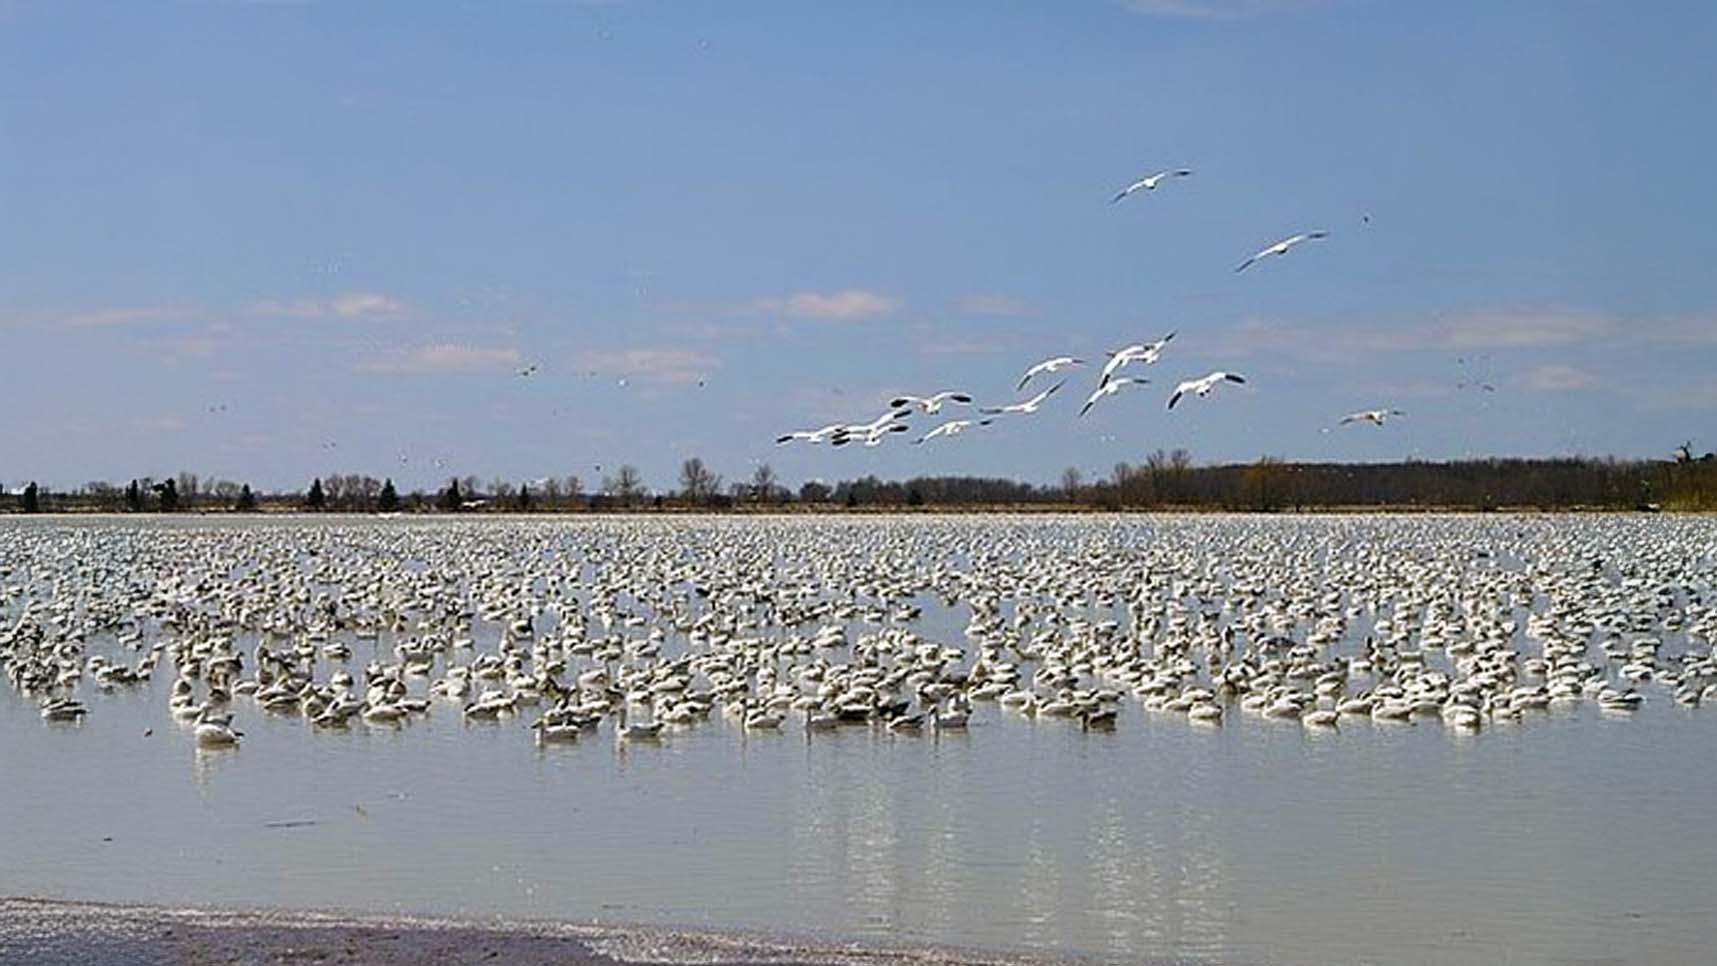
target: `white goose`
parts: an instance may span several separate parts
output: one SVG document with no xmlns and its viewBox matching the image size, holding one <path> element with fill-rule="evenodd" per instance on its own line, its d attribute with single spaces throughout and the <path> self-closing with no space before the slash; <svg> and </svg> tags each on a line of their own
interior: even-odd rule
<svg viewBox="0 0 1717 966">
<path fill-rule="evenodd" d="M 1147 365 L 1156 364 L 1168 343 L 1174 339 L 1178 332 L 1173 331 L 1157 341 L 1126 346 L 1112 352 L 1102 371 L 1100 382 L 1107 383 L 1119 369 L 1134 362 L 1140 362 Z"/>
<path fill-rule="evenodd" d="M 1017 385 L 1016 391 L 1022 391 L 1031 380 L 1036 376 L 1043 373 L 1054 373 L 1066 368 L 1085 365 L 1084 360 L 1071 356 L 1059 356 L 1044 360 L 1028 368 Z"/>
<path fill-rule="evenodd" d="M 1081 418 L 1095 406 L 1098 402 L 1107 397 L 1115 394 L 1128 385 L 1144 385 L 1149 383 L 1148 379 L 1128 377 L 1118 377 L 1105 382 L 1090 394 L 1079 413 Z"/>
<path fill-rule="evenodd" d="M 1110 201 L 1110 206 L 1116 204 L 1138 191 L 1154 191 L 1163 180 L 1171 177 L 1178 178 L 1192 175 L 1193 171 L 1189 169 L 1169 169 L 1145 176 L 1127 186 L 1116 194 Z"/>
<path fill-rule="evenodd" d="M 1200 397 L 1208 396 L 1216 386 L 1226 382 L 1241 384 L 1246 382 L 1245 378 L 1238 374 L 1221 371 L 1214 371 L 1198 379 L 1184 381 L 1179 384 L 1167 403 L 1167 408 L 1172 410 L 1184 394 L 1191 393 Z"/>
<path fill-rule="evenodd" d="M 957 435 L 966 430 L 975 426 L 987 426 L 993 423 L 993 419 L 972 420 L 968 419 L 955 419 L 943 423 L 935 427 L 912 443 L 919 445 L 936 438 Z"/>
<path fill-rule="evenodd" d="M 1328 231 L 1313 231 L 1294 235 L 1279 241 L 1258 252 L 1245 260 L 1235 270 L 1236 274 L 1243 271 L 1259 260 L 1269 256 L 1278 256 L 1285 255 L 1294 247 L 1306 241 L 1322 239 L 1328 237 Z"/>
<path fill-rule="evenodd" d="M 1387 409 L 1380 409 L 1355 412 L 1343 417 L 1339 423 L 1343 425 L 1360 422 L 1368 422 L 1378 426 L 1383 426 L 1390 418 L 1403 416 L 1407 415 L 1402 411 L 1397 409 Z"/>
<path fill-rule="evenodd" d="M 941 391 L 927 397 L 904 395 L 897 397 L 889 402 L 889 406 L 894 409 L 908 409 L 916 407 L 926 414 L 933 415 L 940 411 L 944 403 L 951 402 L 964 405 L 972 404 L 972 397 L 966 393 L 954 391 Z"/>
<path fill-rule="evenodd" d="M 987 407 L 979 410 L 983 413 L 988 415 L 1011 414 L 1035 414 L 1044 402 L 1065 384 L 1064 379 L 1044 391 L 1027 400 L 999 407 Z"/>
</svg>

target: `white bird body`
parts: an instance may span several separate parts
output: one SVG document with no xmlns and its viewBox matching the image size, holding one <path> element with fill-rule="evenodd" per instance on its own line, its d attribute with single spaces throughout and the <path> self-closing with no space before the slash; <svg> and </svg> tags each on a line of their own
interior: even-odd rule
<svg viewBox="0 0 1717 966">
<path fill-rule="evenodd" d="M 926 414 L 935 414 L 940 411 L 944 403 L 951 402 L 968 406 L 972 401 L 972 397 L 966 393 L 954 391 L 942 391 L 927 397 L 904 395 L 890 401 L 889 406 L 893 409 L 909 409 L 915 407 L 920 409 Z"/>
<path fill-rule="evenodd" d="M 779 445 L 795 441 L 802 441 L 815 444 L 825 442 L 845 428 L 843 424 L 829 424 L 816 430 L 802 430 L 789 432 L 778 437 L 775 442 Z"/>
<path fill-rule="evenodd" d="M 1168 335 L 1154 342 L 1132 344 L 1112 352 L 1102 371 L 1100 383 L 1107 383 L 1119 369 L 1134 362 L 1140 362 L 1147 365 L 1156 364 L 1168 343 L 1174 339 L 1176 332 L 1171 331 Z"/>
<path fill-rule="evenodd" d="M 1066 368 L 1084 365 L 1084 360 L 1069 356 L 1060 356 L 1047 359 L 1032 366 L 1026 371 L 1016 387 L 1016 391 L 1022 391 L 1032 378 L 1039 374 L 1046 373 L 1054 373 Z"/>
<path fill-rule="evenodd" d="M 1118 377 L 1105 382 L 1090 394 L 1079 413 L 1081 418 L 1102 399 L 1115 394 L 1127 385 L 1142 385 L 1150 383 L 1148 379 L 1128 377 Z"/>
<path fill-rule="evenodd" d="M 1388 419 L 1406 415 L 1402 410 L 1384 408 L 1380 409 L 1355 412 L 1343 417 L 1339 423 L 1343 425 L 1359 422 L 1369 422 L 1378 426 L 1383 426 Z"/>
<path fill-rule="evenodd" d="M 981 412 L 991 415 L 1004 414 L 1035 414 L 1044 402 L 1065 384 L 1064 380 L 1025 401 L 1004 406 L 982 408 Z"/>
<path fill-rule="evenodd" d="M 1200 397 L 1208 396 L 1213 389 L 1224 382 L 1243 384 L 1246 380 L 1238 374 L 1221 371 L 1214 371 L 1198 379 L 1184 381 L 1180 383 L 1168 401 L 1167 408 L 1172 410 L 1183 395 L 1190 393 Z"/>
<path fill-rule="evenodd" d="M 922 444 L 932 439 L 945 436 L 953 436 L 975 426 L 987 426 L 993 423 L 993 419 L 974 420 L 966 419 L 955 419 L 940 424 L 913 442 L 917 444 Z"/>
<path fill-rule="evenodd" d="M 1143 177 L 1130 184 L 1115 195 L 1109 203 L 1116 204 L 1138 191 L 1154 191 L 1165 178 L 1190 176 L 1193 172 L 1189 169 L 1170 169 L 1157 172 Z"/>
<path fill-rule="evenodd" d="M 1297 234 L 1281 240 L 1258 252 L 1244 261 L 1235 269 L 1236 273 L 1243 271 L 1257 261 L 1268 256 L 1278 256 L 1285 255 L 1294 247 L 1306 241 L 1326 238 L 1328 233 L 1322 230 Z"/>
</svg>

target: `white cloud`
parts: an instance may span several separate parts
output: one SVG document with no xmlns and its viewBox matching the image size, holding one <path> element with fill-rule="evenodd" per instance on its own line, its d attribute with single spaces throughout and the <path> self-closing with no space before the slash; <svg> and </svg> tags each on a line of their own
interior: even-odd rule
<svg viewBox="0 0 1717 966">
<path fill-rule="evenodd" d="M 1609 334 L 1615 323 L 1603 317 L 1589 314 L 1549 312 L 1501 312 L 1470 315 L 1438 324 L 1430 334 L 1447 348 L 1515 348 L 1563 345 L 1587 341 Z"/>
<path fill-rule="evenodd" d="M 452 343 L 436 343 L 422 346 L 361 364 L 363 368 L 373 371 L 421 373 L 481 371 L 514 367 L 522 362 L 521 356 L 517 349 L 472 346 Z"/>
<path fill-rule="evenodd" d="M 408 312 L 406 304 L 392 296 L 370 292 L 349 292 L 326 299 L 318 297 L 303 297 L 287 300 L 265 299 L 252 303 L 249 307 L 250 314 L 299 319 L 336 319 L 352 321 L 398 319 Z"/>
<path fill-rule="evenodd" d="M 1568 366 L 1551 364 L 1539 366 L 1522 373 L 1520 382 L 1529 389 L 1539 392 L 1559 392 L 1583 389 L 1594 385 L 1596 380 L 1591 374 Z"/>
<path fill-rule="evenodd" d="M 41 311 L 0 317 L 0 327 L 11 326 L 50 329 L 113 328 L 139 324 L 193 321 L 201 317 L 201 311 L 192 305 L 144 305 L 140 306 L 117 306 L 77 311 Z"/>
<path fill-rule="evenodd" d="M 720 360 L 702 352 L 679 349 L 634 348 L 621 350 L 591 350 L 579 353 L 573 357 L 572 364 L 581 371 L 622 377 L 663 385 L 687 384 L 698 381 L 720 365 Z"/>
<path fill-rule="evenodd" d="M 959 298 L 956 304 L 964 312 L 983 315 L 1014 316 L 1029 314 L 1033 309 L 1024 299 L 1003 294 L 981 293 L 965 295 Z"/>
<path fill-rule="evenodd" d="M 834 320 L 852 320 L 878 315 L 889 311 L 897 305 L 894 300 L 882 295 L 861 290 L 851 289 L 829 294 L 810 292 L 797 293 L 781 298 L 761 299 L 759 306 L 769 311 L 780 312 L 795 318 Z"/>
</svg>

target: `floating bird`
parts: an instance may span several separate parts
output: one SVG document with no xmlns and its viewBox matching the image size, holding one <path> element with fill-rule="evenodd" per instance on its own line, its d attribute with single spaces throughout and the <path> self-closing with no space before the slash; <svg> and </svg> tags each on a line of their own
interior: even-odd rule
<svg viewBox="0 0 1717 966">
<path fill-rule="evenodd" d="M 1220 371 L 1215 371 L 1199 379 L 1183 381 L 1179 384 L 1167 403 L 1167 408 L 1172 410 L 1183 394 L 1192 393 L 1200 397 L 1207 396 L 1218 385 L 1226 381 L 1241 384 L 1245 383 L 1245 378 L 1237 374 Z"/>
<path fill-rule="evenodd" d="M 926 414 L 937 414 L 946 401 L 964 405 L 970 405 L 973 399 L 969 394 L 953 391 L 942 391 L 927 397 L 921 397 L 910 395 L 902 395 L 891 400 L 888 404 L 893 409 L 919 408 Z"/>
<path fill-rule="evenodd" d="M 1110 205 L 1116 204 L 1139 190 L 1154 191 L 1165 178 L 1190 176 L 1194 172 L 1189 169 L 1172 169 L 1158 172 L 1144 177 L 1134 182 L 1116 194 L 1110 201 Z"/>
<path fill-rule="evenodd" d="M 986 407 L 979 410 L 983 413 L 988 415 L 1009 414 L 1035 414 L 1046 400 L 1065 384 L 1064 380 L 1057 383 L 1048 389 L 1025 401 L 998 407 Z"/>
<path fill-rule="evenodd" d="M 1133 362 L 1139 362 L 1148 365 L 1158 362 L 1162 352 L 1177 333 L 1172 330 L 1168 335 L 1154 342 L 1133 344 L 1111 352 L 1101 374 L 1100 383 L 1107 383 L 1116 371 Z"/>
<path fill-rule="evenodd" d="M 1402 411 L 1397 409 L 1377 409 L 1351 413 L 1340 420 L 1340 424 L 1344 425 L 1359 422 L 1368 422 L 1381 427 L 1389 418 L 1407 415 Z"/>
<path fill-rule="evenodd" d="M 1294 235 L 1277 242 L 1262 250 L 1245 260 L 1235 269 L 1236 273 L 1243 271 L 1257 261 L 1268 256 L 1276 256 L 1285 255 L 1294 247 L 1306 241 L 1326 238 L 1329 234 L 1324 231 L 1315 231 Z"/>
<path fill-rule="evenodd" d="M 932 439 L 939 437 L 956 435 L 974 426 L 987 426 L 993 423 L 993 419 L 974 420 L 966 419 L 955 419 L 942 423 L 914 441 L 914 444 L 922 444 Z"/>
<path fill-rule="evenodd" d="M 1035 364 L 1028 369 L 1018 383 L 1016 391 L 1022 391 L 1032 378 L 1041 373 L 1054 373 L 1066 368 L 1085 365 L 1084 360 L 1069 356 L 1058 356 Z"/>
<path fill-rule="evenodd" d="M 1101 400 L 1116 393 L 1126 386 L 1131 385 L 1142 385 L 1150 383 L 1148 379 L 1129 377 L 1117 377 L 1104 383 L 1091 393 L 1078 414 L 1081 418 Z"/>
</svg>

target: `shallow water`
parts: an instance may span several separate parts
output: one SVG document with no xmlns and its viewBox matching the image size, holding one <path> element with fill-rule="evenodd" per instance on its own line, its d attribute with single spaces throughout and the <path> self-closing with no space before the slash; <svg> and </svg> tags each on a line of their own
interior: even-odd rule
<svg viewBox="0 0 1717 966">
<path fill-rule="evenodd" d="M 720 717 L 655 744 L 616 745 L 607 731 L 571 746 L 535 746 L 522 716 L 495 724 L 464 723 L 452 705 L 402 727 L 313 732 L 303 719 L 234 702 L 245 737 L 238 749 L 200 752 L 166 712 L 167 666 L 145 687 L 79 691 L 91 710 L 81 725 L 44 725 L 31 701 L 0 687 L 0 893 L 114 901 L 283 906 L 760 928 L 889 941 L 1084 953 L 1122 963 L 1158 959 L 1288 963 L 1708 962 L 1717 934 L 1708 898 L 1717 881 L 1717 835 L 1711 834 L 1717 709 L 1682 709 L 1659 689 L 1626 718 L 1583 707 L 1457 734 L 1433 719 L 1409 726 L 1345 720 L 1335 733 L 1235 713 L 1219 728 L 1199 728 L 1125 700 L 1115 731 L 1086 733 L 1068 721 L 1026 718 L 980 703 L 969 731 L 896 735 L 869 725 L 823 733 L 748 733 Z M 1522 526 L 1624 547 L 1635 533 L 1709 555 L 1717 524 L 1695 520 L 1579 517 L 1546 521 L 1294 520 L 1269 523 L 1317 537 L 1327 527 L 1470 527 L 1499 540 Z M 1229 520 L 1011 521 L 1006 526 L 1139 544 L 1194 528 L 1256 528 Z M 180 530 L 228 541 L 302 522 L 17 521 L 67 536 Z M 916 626 L 930 638 L 961 647 L 965 611 L 931 605 Z M 810 523 L 685 523 L 680 538 L 693 546 L 731 526 L 778 527 L 784 544 Z M 358 533 L 471 525 L 357 520 L 336 524 Z M 981 520 L 889 522 L 888 527 L 986 527 Z M 589 522 L 492 525 L 562 528 L 576 541 Z"/>
</svg>

